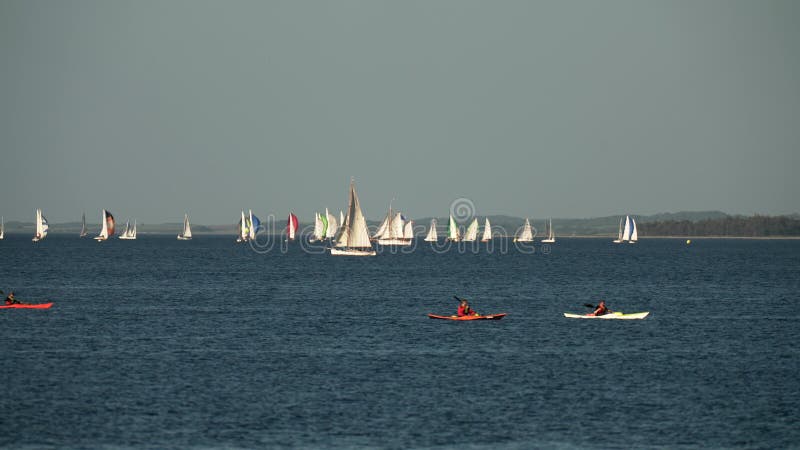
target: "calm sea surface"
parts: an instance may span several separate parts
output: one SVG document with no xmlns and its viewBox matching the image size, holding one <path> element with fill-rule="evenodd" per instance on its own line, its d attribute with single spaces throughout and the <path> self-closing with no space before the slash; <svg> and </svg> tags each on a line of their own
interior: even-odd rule
<svg viewBox="0 0 800 450">
<path fill-rule="evenodd" d="M 0 447 L 61 448 L 309 447 L 314 448 L 800 448 L 800 294 L 800 241 L 780 240 L 645 240 L 636 245 L 614 245 L 607 239 L 560 239 L 546 254 L 538 243 L 533 254 L 507 249 L 433 252 L 429 245 L 421 245 L 412 253 L 349 258 L 303 252 L 297 245 L 260 254 L 228 237 L 200 237 L 188 242 L 140 234 L 138 240 L 100 242 L 55 234 L 35 245 L 28 236 L 9 236 L 0 243 L 0 289 L 14 288 L 23 301 L 55 301 L 51 310 L 0 310 Z M 642 322 L 564 319 L 563 312 L 587 312 L 583 305 L 604 298 L 613 310 L 652 312 Z M 453 294 L 469 298 L 479 313 L 508 312 L 504 320 L 460 323 L 427 319 L 426 313 L 455 313 Z"/>
</svg>

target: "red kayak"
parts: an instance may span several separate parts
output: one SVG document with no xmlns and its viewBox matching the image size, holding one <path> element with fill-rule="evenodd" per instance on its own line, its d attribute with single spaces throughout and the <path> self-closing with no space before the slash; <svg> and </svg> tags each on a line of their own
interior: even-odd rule
<svg viewBox="0 0 800 450">
<path fill-rule="evenodd" d="M 23 303 L 7 305 L 0 305 L 0 309 L 48 309 L 53 305 L 53 301 L 48 303 L 36 304 L 27 304 Z"/>
<path fill-rule="evenodd" d="M 460 316 L 454 315 L 448 316 L 444 316 L 432 314 L 428 313 L 428 317 L 432 319 L 452 320 L 457 321 L 487 320 L 497 320 L 501 319 L 507 315 L 506 313 L 493 314 L 489 315 L 476 315 Z"/>
</svg>

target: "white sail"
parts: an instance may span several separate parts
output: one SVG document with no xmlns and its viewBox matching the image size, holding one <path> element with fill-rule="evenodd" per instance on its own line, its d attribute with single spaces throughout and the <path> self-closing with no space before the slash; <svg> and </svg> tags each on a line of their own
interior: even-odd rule
<svg viewBox="0 0 800 450">
<path fill-rule="evenodd" d="M 130 227 L 129 221 L 126 221 L 125 229 L 124 230 L 118 237 L 120 239 L 129 239 Z"/>
<path fill-rule="evenodd" d="M 403 238 L 409 240 L 413 239 L 414 235 L 413 226 L 413 220 L 410 220 L 405 223 L 403 231 Z"/>
<path fill-rule="evenodd" d="M 622 240 L 623 234 L 623 218 L 620 218 L 620 221 L 618 231 L 618 237 L 617 239 L 612 242 L 614 243 L 619 243 L 623 242 L 623 238 Z"/>
<path fill-rule="evenodd" d="M 555 238 L 554 231 L 552 225 L 552 219 L 549 219 L 548 233 L 546 238 L 541 241 L 544 243 L 553 243 L 555 242 Z"/>
<path fill-rule="evenodd" d="M 82 213 L 82 226 L 81 231 L 79 237 L 85 237 L 88 233 L 86 226 L 85 213 L 86 212 Z"/>
<path fill-rule="evenodd" d="M 243 242 L 249 240 L 249 235 L 246 218 L 243 210 L 241 210 L 241 217 L 239 223 L 238 230 L 238 234 L 236 242 Z"/>
<path fill-rule="evenodd" d="M 401 212 L 394 213 L 390 204 L 386 217 L 376 233 L 373 237 L 381 245 L 410 245 L 411 239 L 405 237 L 405 229 L 403 217 Z"/>
<path fill-rule="evenodd" d="M 533 235 L 531 226 L 528 218 L 526 218 L 524 226 L 522 231 L 519 236 L 515 238 L 515 242 L 533 242 Z"/>
<path fill-rule="evenodd" d="M 351 181 L 349 192 L 348 211 L 345 217 L 344 223 L 334 245 L 331 249 L 331 255 L 373 256 L 376 254 L 371 245 L 366 221 L 363 215 L 355 188 L 354 180 Z"/>
<path fill-rule="evenodd" d="M 449 218 L 448 235 L 448 240 L 458 242 L 460 239 L 460 234 L 456 223 L 451 214 Z"/>
<path fill-rule="evenodd" d="M 481 242 L 487 242 L 491 240 L 492 238 L 492 233 L 490 221 L 489 222 L 488 216 L 485 220 L 483 235 L 482 234 Z"/>
<path fill-rule="evenodd" d="M 340 210 L 339 215 L 339 226 L 343 226 L 344 222 L 344 215 L 342 211 L 343 210 Z"/>
<path fill-rule="evenodd" d="M 101 218 L 101 230 L 99 235 L 93 239 L 100 241 L 104 241 L 108 239 L 109 235 L 107 216 L 107 212 L 103 208 Z"/>
<path fill-rule="evenodd" d="M 623 234 L 622 237 L 622 241 L 628 241 L 630 238 L 631 228 L 630 217 L 626 216 Z"/>
<path fill-rule="evenodd" d="M 464 235 L 463 240 L 465 242 L 472 242 L 477 240 L 477 236 L 479 224 L 477 218 L 474 218 L 468 227 Z"/>
<path fill-rule="evenodd" d="M 634 243 L 638 241 L 638 233 L 635 221 L 632 217 L 631 219 L 631 233 L 629 243 Z"/>
<path fill-rule="evenodd" d="M 438 240 L 438 236 L 436 228 L 436 220 L 435 218 L 431 220 L 429 231 L 427 235 L 424 240 L 427 242 L 435 242 Z"/>
<path fill-rule="evenodd" d="M 49 227 L 46 219 L 43 215 L 41 209 L 36 209 L 36 228 L 35 235 L 32 239 L 34 243 L 46 238 Z"/>
<path fill-rule="evenodd" d="M 373 239 L 381 239 L 386 232 L 391 220 L 391 207 L 389 212 L 379 226 L 377 230 L 373 236 Z"/>
<path fill-rule="evenodd" d="M 326 207 L 326 214 L 328 222 L 328 226 L 327 228 L 325 238 L 334 238 L 338 230 L 339 225 L 335 216 L 329 213 Z"/>
<path fill-rule="evenodd" d="M 253 215 L 252 210 L 249 210 L 249 236 L 248 236 L 250 240 L 255 240 L 255 238 L 257 231 L 257 227 L 253 219 Z"/>
<path fill-rule="evenodd" d="M 177 236 L 177 239 L 182 240 L 188 240 L 192 239 L 192 234 L 189 221 L 188 215 L 189 214 L 185 213 L 183 228 L 183 229 L 182 233 Z"/>
<path fill-rule="evenodd" d="M 320 214 L 315 212 L 315 220 L 312 241 L 320 241 L 324 239 L 323 230 L 323 224 L 322 219 Z"/>
<path fill-rule="evenodd" d="M 402 215 L 400 212 L 397 212 L 391 223 L 390 229 L 392 238 L 402 238 L 404 234 L 403 230 L 404 228 L 404 223 Z"/>
<path fill-rule="evenodd" d="M 0 240 L 4 239 L 4 219 L 1 215 L 0 218 Z"/>
</svg>

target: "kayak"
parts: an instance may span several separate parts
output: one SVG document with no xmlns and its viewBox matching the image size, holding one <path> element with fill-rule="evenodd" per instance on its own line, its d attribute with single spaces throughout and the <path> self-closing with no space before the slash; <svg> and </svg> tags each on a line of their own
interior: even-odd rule
<svg viewBox="0 0 800 450">
<path fill-rule="evenodd" d="M 0 305 L 0 309 L 48 309 L 53 305 L 53 301 L 48 303 L 36 304 L 25 304 L 25 303 L 6 305 Z"/>
<path fill-rule="evenodd" d="M 630 313 L 626 314 L 619 312 L 614 312 L 600 316 L 596 316 L 589 314 L 580 314 L 564 313 L 564 316 L 568 318 L 593 319 L 602 319 L 606 320 L 611 319 L 628 320 L 639 319 L 643 319 L 648 316 L 649 312 Z"/>
<path fill-rule="evenodd" d="M 454 315 L 448 316 L 444 316 L 432 314 L 428 313 L 428 317 L 432 319 L 452 320 L 457 321 L 487 320 L 497 320 L 501 319 L 507 315 L 506 313 L 502 313 L 487 315 L 480 315 L 460 316 Z"/>
</svg>

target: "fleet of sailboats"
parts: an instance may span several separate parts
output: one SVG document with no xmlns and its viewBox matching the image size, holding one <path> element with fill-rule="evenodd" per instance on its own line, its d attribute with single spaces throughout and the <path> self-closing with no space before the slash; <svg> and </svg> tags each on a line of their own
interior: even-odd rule
<svg viewBox="0 0 800 450">
<path fill-rule="evenodd" d="M 533 242 L 533 235 L 531 226 L 528 218 L 526 217 L 522 232 L 518 236 L 514 238 L 514 242 Z"/>
<path fill-rule="evenodd" d="M 109 212 L 104 209 L 102 211 L 101 226 L 101 230 L 98 236 L 96 236 L 92 239 L 99 241 L 104 241 L 114 234 L 115 228 L 115 221 L 113 215 Z"/>
<path fill-rule="evenodd" d="M 340 231 L 337 236 L 334 244 L 330 249 L 331 255 L 364 256 L 375 256 L 376 253 L 371 244 L 367 225 L 356 192 L 354 179 L 351 179 L 347 212 Z"/>
<path fill-rule="evenodd" d="M 192 233 L 187 212 L 185 214 L 183 225 L 183 229 L 181 233 L 176 236 L 178 240 L 192 240 Z"/>
<path fill-rule="evenodd" d="M 130 227 L 129 221 L 126 221 L 125 229 L 122 234 L 120 234 L 118 238 L 124 240 L 135 240 L 137 235 L 136 224 L 135 220 L 133 227 Z"/>
<path fill-rule="evenodd" d="M 46 219 L 43 215 L 41 209 L 36 209 L 36 228 L 34 237 L 32 239 L 33 242 L 37 242 L 40 241 L 46 237 L 49 227 Z"/>
</svg>

